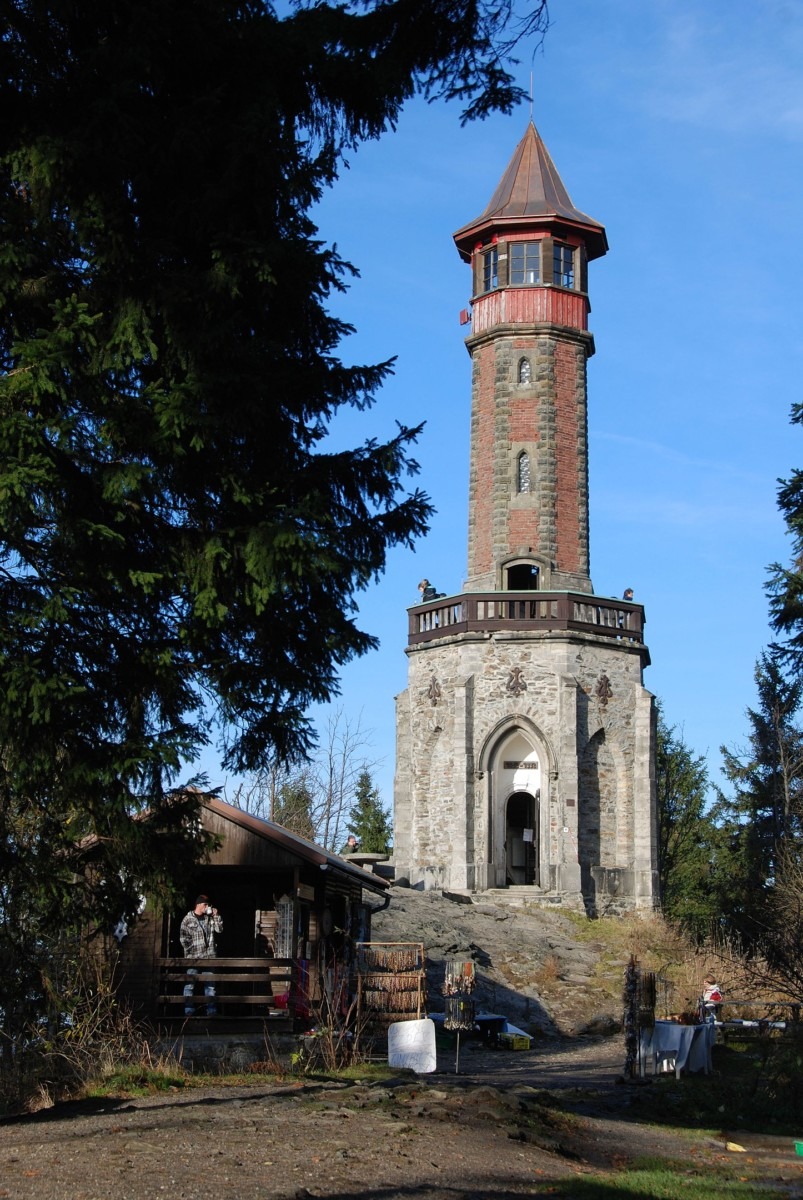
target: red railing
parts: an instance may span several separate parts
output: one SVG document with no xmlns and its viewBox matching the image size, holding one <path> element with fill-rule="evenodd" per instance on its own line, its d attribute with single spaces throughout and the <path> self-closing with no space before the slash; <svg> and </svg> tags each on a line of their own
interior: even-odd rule
<svg viewBox="0 0 803 1200">
<path fill-rule="evenodd" d="M 504 288 L 473 299 L 471 334 L 477 334 L 504 324 L 552 324 L 585 330 L 587 326 L 588 300 L 585 294 L 549 287 L 530 287 L 526 288 Z"/>
<path fill-rule="evenodd" d="M 456 596 L 444 596 L 409 609 L 409 646 L 466 633 L 486 633 L 498 631 L 574 631 L 594 634 L 641 644 L 643 640 L 643 606 L 585 593 L 528 591 L 520 592 L 466 593 Z"/>
</svg>

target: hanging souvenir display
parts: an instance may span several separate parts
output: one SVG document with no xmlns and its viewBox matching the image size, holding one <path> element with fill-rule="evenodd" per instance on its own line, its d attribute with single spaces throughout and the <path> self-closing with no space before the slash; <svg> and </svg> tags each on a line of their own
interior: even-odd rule
<svg viewBox="0 0 803 1200">
<path fill-rule="evenodd" d="M 294 902 L 289 896 L 283 896 L 276 903 L 276 957 L 286 959 L 293 958 L 295 953 L 294 924 Z"/>
<path fill-rule="evenodd" d="M 636 959 L 632 954 L 625 970 L 623 996 L 625 1048 L 625 1059 L 624 1072 L 625 1078 L 634 1078 L 636 1074 L 639 1050 L 638 1003 L 639 981 L 639 972 Z"/>
<path fill-rule="evenodd" d="M 444 1029 L 457 1032 L 456 1047 L 455 1074 L 458 1072 L 459 1060 L 460 1032 L 475 1029 L 475 1006 L 472 997 L 476 982 L 474 961 L 467 959 L 452 959 L 446 961 L 443 989 L 445 1000 Z"/>
<path fill-rule="evenodd" d="M 445 998 L 445 1013 L 444 1028 L 451 1030 L 472 1030 L 475 1023 L 475 1014 L 474 1001 L 470 998 L 475 988 L 475 965 L 472 960 L 454 959 L 446 961 L 443 991 Z"/>
<path fill-rule="evenodd" d="M 356 987 L 360 1014 L 368 1019 L 383 1025 L 394 1022 L 420 1018 L 424 1009 L 424 949 L 421 943 L 358 943 L 356 949 Z"/>
<path fill-rule="evenodd" d="M 459 995 L 467 995 L 473 992 L 475 987 L 475 965 L 472 959 L 453 959 L 445 961 L 445 976 L 443 990 L 444 996 Z"/>
<path fill-rule="evenodd" d="M 655 974 L 651 972 L 639 972 L 637 1000 L 638 1004 L 637 1021 L 639 1028 L 653 1028 L 655 1024 L 656 986 Z"/>
<path fill-rule="evenodd" d="M 359 959 L 361 972 L 373 971 L 393 973 L 406 973 L 422 969 L 422 947 L 418 944 L 391 944 L 387 946 L 364 944 L 360 947 Z"/>
</svg>

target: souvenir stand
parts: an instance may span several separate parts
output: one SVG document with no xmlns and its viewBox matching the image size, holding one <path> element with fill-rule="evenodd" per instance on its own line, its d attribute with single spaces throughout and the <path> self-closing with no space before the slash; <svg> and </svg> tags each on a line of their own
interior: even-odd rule
<svg viewBox="0 0 803 1200">
<path fill-rule="evenodd" d="M 625 1065 L 625 1077 L 634 1078 L 637 1073 L 643 1075 L 643 1057 L 645 1038 L 649 1040 L 649 1032 L 655 1027 L 656 978 L 654 973 L 644 972 L 639 968 L 637 959 L 631 955 L 625 972 L 624 993 L 624 1025 L 626 1054 Z"/>
<path fill-rule="evenodd" d="M 360 942 L 355 945 L 354 965 L 358 1023 L 384 1028 L 395 1022 L 420 1019 L 425 1015 L 425 965 L 423 943 L 392 943 Z"/>
<path fill-rule="evenodd" d="M 457 1031 L 455 1073 L 459 1072 L 460 1031 L 465 1030 L 472 1031 L 475 1027 L 475 1004 L 472 997 L 475 986 L 475 963 L 469 959 L 452 959 L 446 961 L 443 991 L 445 999 L 445 1008 L 444 1029 Z"/>
</svg>

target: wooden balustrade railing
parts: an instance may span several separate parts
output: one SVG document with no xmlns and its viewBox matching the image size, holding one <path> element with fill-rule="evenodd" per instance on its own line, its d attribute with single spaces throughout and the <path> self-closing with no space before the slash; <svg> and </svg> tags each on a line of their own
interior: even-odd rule
<svg viewBox="0 0 803 1200">
<path fill-rule="evenodd" d="M 456 596 L 444 596 L 409 609 L 409 627 L 408 644 L 412 645 L 464 633 L 477 633 L 510 630 L 553 630 L 586 632 L 641 644 L 643 640 L 643 607 L 632 603 L 585 593 L 529 591 L 521 592 L 466 593 Z"/>
<path fill-rule="evenodd" d="M 183 1016 L 186 1003 L 192 1005 L 199 1016 L 205 1015 L 208 1000 L 215 1007 L 217 1017 L 247 1016 L 284 1017 L 292 1014 L 288 1009 L 288 997 L 292 998 L 294 975 L 293 960 L 262 957 L 193 959 L 168 957 L 158 959 L 159 974 L 158 1005 L 162 1016 Z M 184 998 L 183 987 L 190 982 L 194 984 L 193 999 Z M 213 1001 L 204 995 L 205 985 L 214 985 L 216 994 Z"/>
</svg>

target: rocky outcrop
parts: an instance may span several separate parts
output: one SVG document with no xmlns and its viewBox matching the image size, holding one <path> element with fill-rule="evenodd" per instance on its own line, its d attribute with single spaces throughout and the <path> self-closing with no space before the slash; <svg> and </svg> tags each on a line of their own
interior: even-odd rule
<svg viewBox="0 0 803 1200">
<path fill-rule="evenodd" d="M 424 944 L 427 961 L 428 1008 L 432 1013 L 443 1009 L 444 960 L 455 957 L 471 958 L 476 965 L 477 987 L 475 997 L 478 1011 L 497 1012 L 530 1034 L 545 1036 L 614 1032 L 621 1023 L 620 1004 L 621 968 L 605 966 L 602 944 L 579 938 L 572 919 L 558 910 L 523 907 L 518 898 L 508 905 L 498 891 L 491 902 L 480 893 L 475 899 L 467 895 L 393 887 L 390 906 L 373 918 L 372 938 L 377 941 L 419 942 Z"/>
</svg>

